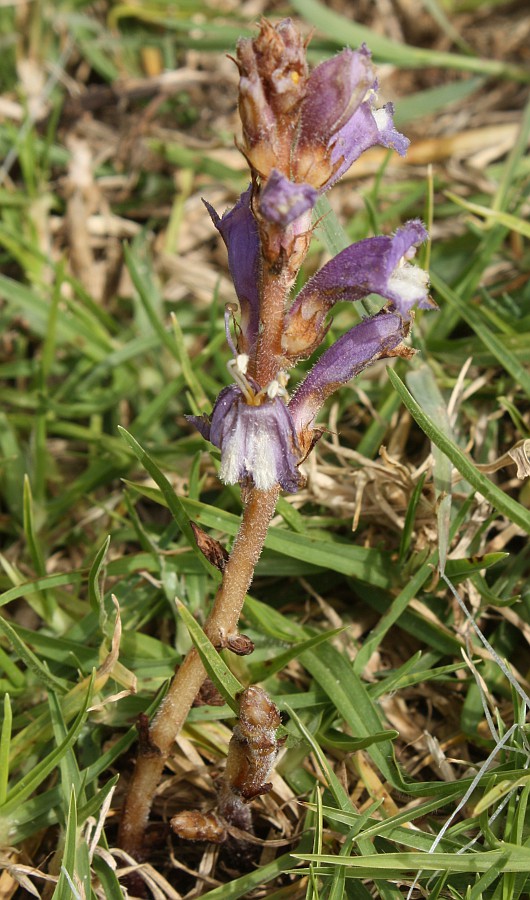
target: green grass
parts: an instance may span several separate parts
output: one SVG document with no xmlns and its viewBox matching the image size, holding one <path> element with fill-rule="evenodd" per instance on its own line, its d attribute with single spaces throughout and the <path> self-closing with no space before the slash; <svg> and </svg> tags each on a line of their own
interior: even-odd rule
<svg viewBox="0 0 530 900">
<path fill-rule="evenodd" d="M 151 863 L 160 890 L 192 891 L 196 879 L 171 865 L 164 823 L 182 807 L 214 805 L 214 774 L 225 756 L 239 686 L 260 681 L 282 710 L 286 741 L 272 795 L 255 803 L 258 837 L 286 842 L 268 850 L 259 867 L 233 876 L 218 866 L 204 890 L 211 900 L 231 900 L 265 885 L 265 896 L 398 900 L 415 884 L 431 897 L 506 900 L 529 895 L 528 681 L 530 490 L 509 465 L 492 474 L 483 468 L 529 435 L 530 300 L 527 237 L 529 109 L 513 113 L 521 125 L 511 153 L 486 162 L 477 177 L 440 163 L 430 180 L 422 166 L 398 172 L 387 158 L 376 177 L 352 184 L 364 202 L 357 215 L 345 214 L 352 183 L 330 197 L 343 225 L 326 206 L 307 269 L 315 269 L 323 246 L 335 253 L 349 242 L 418 215 L 432 221 L 431 281 L 440 312 L 417 314 L 413 335 L 418 357 L 367 372 L 335 396 L 331 429 L 341 434 L 323 438 L 308 492 L 280 502 L 244 613 L 243 627 L 257 647 L 245 660 L 217 653 L 200 630 L 220 575 L 195 548 L 190 518 L 228 547 L 239 526 L 240 494 L 216 481 L 217 461 L 183 416 L 208 409 L 228 378 L 222 313 L 227 287 L 216 233 L 199 226 L 198 198 L 226 188 L 226 205 L 246 183 L 214 80 L 186 85 L 160 103 L 134 95 L 97 106 L 105 84 L 145 77 L 147 47 L 160 71 L 184 66 L 198 49 L 211 55 L 212 71 L 254 23 L 199 2 L 91 5 L 79 0 L 0 9 L 0 72 L 5 97 L 19 105 L 20 117 L 1 119 L 0 248 L 0 537 L 0 682 L 4 696 L 0 746 L 0 843 L 5 848 L 3 884 L 16 898 L 51 877 L 53 897 L 121 898 L 124 861 L 115 850 L 118 816 L 135 751 L 137 716 L 154 713 L 173 671 L 194 642 L 226 705 L 194 707 L 163 791 L 154 806 Z M 491 85 L 509 85 L 518 99 L 528 74 L 520 64 L 470 54 L 464 38 L 452 53 L 390 41 L 313 0 L 297 0 L 284 9 L 317 29 L 311 47 L 313 61 L 366 38 L 378 62 L 474 74 L 447 84 L 420 81 L 398 109 L 400 129 L 417 128 L 425 115 L 466 114 Z M 71 218 L 75 181 L 67 179 L 74 132 L 92 154 L 94 193 L 80 197 L 91 265 L 84 270 Z M 34 118 L 15 68 L 22 57 L 44 74 L 45 116 Z M 66 96 L 75 78 L 96 103 L 72 114 Z M 174 844 L 173 852 L 191 871 L 199 869 L 205 848 Z M 338 307 L 330 340 L 355 323 L 356 310 Z M 437 28 L 452 36 L 462 23 L 447 9 L 436 14 Z M 198 776 L 188 777 L 186 747 L 192 747 Z M 452 588 L 480 627 L 474 630 Z M 361 505 L 358 528 L 350 530 L 358 501 Z"/>
</svg>

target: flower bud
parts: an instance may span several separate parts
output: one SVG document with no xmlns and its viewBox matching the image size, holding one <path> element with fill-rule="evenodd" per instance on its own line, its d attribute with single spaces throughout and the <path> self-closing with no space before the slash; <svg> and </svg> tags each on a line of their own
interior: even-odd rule
<svg viewBox="0 0 530 900">
<path fill-rule="evenodd" d="M 313 70 L 308 80 L 301 110 L 300 130 L 293 159 L 293 170 L 296 181 L 306 181 L 319 189 L 326 185 L 333 173 L 334 164 L 331 158 L 331 149 L 335 137 L 351 118 L 375 82 L 370 52 L 363 46 L 359 51 L 345 50 L 333 58 L 322 63 Z"/>
<path fill-rule="evenodd" d="M 241 39 L 237 46 L 237 63 L 240 74 L 239 99 L 239 110 L 243 128 L 243 151 L 252 169 L 263 178 L 267 178 L 273 166 L 288 175 L 293 135 L 297 127 L 300 105 L 304 95 L 307 72 L 304 41 L 288 18 L 274 26 L 263 19 L 257 39 Z"/>
</svg>

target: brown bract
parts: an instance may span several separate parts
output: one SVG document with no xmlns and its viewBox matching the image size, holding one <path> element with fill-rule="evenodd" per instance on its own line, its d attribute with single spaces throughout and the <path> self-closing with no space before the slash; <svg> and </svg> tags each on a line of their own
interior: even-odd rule
<svg viewBox="0 0 530 900">
<path fill-rule="evenodd" d="M 240 715 L 230 743 L 224 778 L 225 792 L 237 795 L 247 801 L 269 791 L 272 787 L 266 780 L 275 762 L 279 746 L 276 737 L 276 731 L 281 723 L 280 712 L 264 690 L 256 686 L 251 686 L 241 693 L 240 700 Z"/>
<path fill-rule="evenodd" d="M 215 812 L 202 813 L 195 810 L 188 810 L 175 815 L 170 821 L 171 829 L 182 839 L 193 841 L 202 841 L 219 844 L 224 842 L 226 838 L 226 829 L 223 823 Z"/>
<path fill-rule="evenodd" d="M 209 562 L 222 572 L 229 557 L 229 555 L 225 548 L 216 540 L 209 535 L 193 521 L 189 521 L 197 544 L 199 549 Z"/>
</svg>

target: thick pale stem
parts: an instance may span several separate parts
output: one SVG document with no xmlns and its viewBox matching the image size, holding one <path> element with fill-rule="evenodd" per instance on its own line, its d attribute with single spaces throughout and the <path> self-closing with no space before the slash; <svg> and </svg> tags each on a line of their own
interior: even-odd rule
<svg viewBox="0 0 530 900">
<path fill-rule="evenodd" d="M 255 372 L 251 373 L 261 387 L 265 387 L 278 376 L 278 361 L 282 354 L 281 341 L 283 330 L 286 296 L 291 285 L 291 278 L 288 272 L 284 271 L 277 276 L 264 271 L 262 278 L 262 292 L 260 302 L 260 333 L 258 338 L 256 354 Z"/>
<path fill-rule="evenodd" d="M 176 737 L 183 726 L 195 698 L 207 674 L 196 651 L 192 648 L 177 672 L 150 728 L 148 745 L 140 748 L 135 770 L 129 786 L 122 814 L 119 841 L 120 846 L 134 857 L 141 860 L 145 855 L 144 834 L 153 800 L 163 769 Z M 205 629 L 206 634 L 215 645 L 221 645 L 225 636 L 235 632 L 247 592 L 253 577 L 255 567 L 260 556 L 279 493 L 279 485 L 267 491 L 250 490 L 246 501 L 241 524 Z"/>
</svg>

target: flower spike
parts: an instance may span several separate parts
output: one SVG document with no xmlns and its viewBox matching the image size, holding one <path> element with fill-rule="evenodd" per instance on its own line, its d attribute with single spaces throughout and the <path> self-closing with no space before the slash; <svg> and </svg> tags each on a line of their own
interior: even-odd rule
<svg viewBox="0 0 530 900">
<path fill-rule="evenodd" d="M 302 480 L 297 467 L 315 442 L 314 419 L 328 395 L 379 358 L 412 353 L 402 344 L 409 331 L 413 307 L 430 308 L 427 273 L 411 263 L 417 246 L 428 238 L 422 222 L 411 220 L 390 236 L 376 236 L 351 245 L 328 262 L 307 282 L 289 308 L 286 302 L 312 238 L 311 214 L 319 194 L 328 189 L 368 147 L 378 144 L 405 154 L 409 141 L 394 128 L 392 104 L 376 108 L 377 81 L 369 49 L 345 50 L 308 73 L 304 41 L 288 18 L 274 26 L 263 20 L 257 38 L 239 41 L 236 60 L 240 74 L 239 106 L 243 128 L 243 152 L 251 168 L 252 184 L 221 219 L 208 205 L 211 217 L 227 245 L 230 269 L 241 308 L 241 325 L 235 324 L 236 340 L 232 341 L 229 325 L 230 306 L 226 314 L 227 338 L 234 357 L 228 366 L 235 383 L 220 392 L 210 417 L 190 417 L 202 435 L 221 450 L 220 478 L 227 483 L 247 482 L 266 492 L 276 484 L 289 491 L 297 491 Z M 359 301 L 374 292 L 389 301 L 382 311 L 353 328 L 324 353 L 287 403 L 285 370 L 315 351 L 329 330 L 328 313 L 338 301 Z"/>
</svg>

